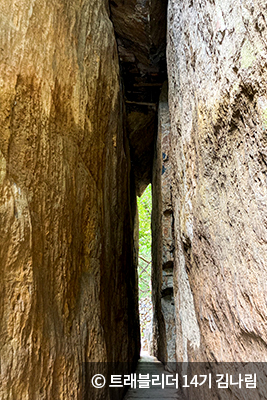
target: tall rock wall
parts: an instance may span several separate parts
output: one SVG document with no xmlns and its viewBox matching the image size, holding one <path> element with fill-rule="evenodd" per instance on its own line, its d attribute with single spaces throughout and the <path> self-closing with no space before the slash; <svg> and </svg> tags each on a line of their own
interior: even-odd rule
<svg viewBox="0 0 267 400">
<path fill-rule="evenodd" d="M 227 361 L 267 361 L 266 303 L 267 287 L 267 225 L 266 221 L 267 191 L 267 98 L 266 94 L 267 62 L 266 44 L 267 40 L 267 13 L 266 2 L 260 0 L 237 2 L 216 0 L 203 2 L 187 0 L 183 2 L 170 0 L 168 12 L 168 39 L 167 60 L 168 66 L 172 148 L 172 163 L 174 174 L 173 199 L 175 235 L 174 292 L 177 320 L 177 332 L 176 353 L 178 361 L 194 360 Z"/>
<path fill-rule="evenodd" d="M 153 169 L 152 191 L 153 197 L 152 222 L 152 263 L 153 267 L 152 276 L 154 321 L 153 332 L 153 350 L 156 357 L 165 362 L 175 362 L 176 358 L 176 339 L 175 310 L 173 292 L 173 272 L 174 250 L 173 223 L 172 193 L 173 175 L 172 165 L 170 157 L 171 151 L 170 120 L 168 102 L 168 91 L 167 82 L 164 83 L 159 101 L 158 114 L 158 130 L 155 142 L 155 147 Z"/>
<path fill-rule="evenodd" d="M 133 225 L 135 203 L 130 182 L 130 163 L 128 147 L 123 128 L 118 59 L 112 24 L 109 19 L 107 1 L 77 1 L 5 0 L 0 3 L 0 119 L 1 123 L 0 142 L 0 269 L 1 278 L 0 295 L 0 349 L 1 365 L 0 400 L 32 399 L 77 399 L 82 397 L 82 362 L 87 361 L 132 361 L 138 358 L 139 336 L 136 281 L 134 264 Z"/>
</svg>

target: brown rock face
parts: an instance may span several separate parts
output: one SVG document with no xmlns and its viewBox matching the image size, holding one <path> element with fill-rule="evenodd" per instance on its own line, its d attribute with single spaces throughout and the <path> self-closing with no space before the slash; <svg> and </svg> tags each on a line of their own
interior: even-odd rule
<svg viewBox="0 0 267 400">
<path fill-rule="evenodd" d="M 166 14 L 167 0 L 161 0 L 147 1 L 141 0 L 111 0 L 111 16 L 118 41 L 120 58 L 122 62 L 128 64 L 131 68 L 135 67 L 143 74 L 160 74 L 162 65 L 164 69 L 165 60 L 166 36 Z"/>
<path fill-rule="evenodd" d="M 242 361 L 255 360 L 266 361 L 267 355 L 266 306 L 267 256 L 267 238 L 266 209 L 267 201 L 266 178 L 267 149 L 266 132 L 267 99 L 266 94 L 267 63 L 266 44 L 266 3 L 259 1 L 238 3 L 229 1 L 199 2 L 176 2 L 171 0 L 169 4 L 168 60 L 169 87 L 172 140 L 172 166 L 174 174 L 173 200 L 175 232 L 175 274 L 174 291 L 177 319 L 177 335 L 176 352 L 178 360 Z"/>
<path fill-rule="evenodd" d="M 82 397 L 82 362 L 87 361 L 135 361 L 139 351 L 139 335 L 136 281 L 134 262 L 133 225 L 135 202 L 130 183 L 130 161 L 127 143 L 123 129 L 120 94 L 118 58 L 112 25 L 109 19 L 105 1 L 75 2 L 32 1 L 28 0 L 16 1 L 1 1 L 0 10 L 1 19 L 0 30 L 1 49 L 0 110 L 1 131 L 0 138 L 0 250 L 1 286 L 0 298 L 1 400 L 13 399 L 77 399 Z"/>
</svg>

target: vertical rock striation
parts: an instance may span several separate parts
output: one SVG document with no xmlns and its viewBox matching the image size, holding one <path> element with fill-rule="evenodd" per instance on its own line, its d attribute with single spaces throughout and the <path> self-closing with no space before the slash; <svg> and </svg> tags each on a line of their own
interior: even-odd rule
<svg viewBox="0 0 267 400">
<path fill-rule="evenodd" d="M 156 139 L 153 169 L 153 186 L 152 235 L 153 239 L 152 248 L 152 254 L 153 270 L 152 274 L 153 292 L 154 326 L 154 353 L 161 361 L 168 362 L 174 362 L 176 359 L 176 340 L 175 311 L 173 293 L 173 271 L 174 249 L 173 226 L 172 191 L 172 180 L 173 172 L 170 157 L 171 151 L 170 122 L 168 102 L 167 81 L 163 87 L 159 101 L 158 114 L 158 131 Z"/>
<path fill-rule="evenodd" d="M 137 293 L 134 260 L 133 223 L 135 208 L 135 193 L 130 184 L 130 157 L 123 127 L 118 58 L 112 24 L 109 19 L 106 1 L 75 2 L 28 0 L 4 0 L 0 6 L 0 70 L 0 119 L 1 123 L 0 146 L 0 266 L 1 281 L 0 298 L 1 399 L 77 399 L 82 397 L 82 361 L 134 361 L 139 357 L 139 339 Z"/>
<path fill-rule="evenodd" d="M 226 361 L 266 361 L 267 355 L 266 311 L 267 277 L 266 261 L 267 257 L 267 230 L 266 217 L 267 195 L 267 146 L 267 108 L 266 85 L 267 72 L 266 34 L 267 11 L 265 2 L 258 0 L 253 2 L 245 1 L 241 3 L 228 1 L 198 2 L 192 1 L 178 2 L 170 0 L 168 14 L 168 45 L 167 53 L 172 141 L 172 165 L 174 173 L 173 201 L 175 228 L 175 256 L 174 291 L 177 320 L 177 341 L 176 354 L 179 361 L 193 360 Z"/>
</svg>

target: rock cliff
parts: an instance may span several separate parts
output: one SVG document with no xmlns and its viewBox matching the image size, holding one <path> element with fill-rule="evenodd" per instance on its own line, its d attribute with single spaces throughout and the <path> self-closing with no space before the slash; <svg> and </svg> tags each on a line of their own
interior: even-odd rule
<svg viewBox="0 0 267 400">
<path fill-rule="evenodd" d="M 262 1 L 245 1 L 241 3 L 228 1 L 197 2 L 193 1 L 177 2 L 170 0 L 168 12 L 168 44 L 167 54 L 171 124 L 172 167 L 174 172 L 173 198 L 175 237 L 174 292 L 177 320 L 177 335 L 176 348 L 177 360 L 242 361 L 266 361 L 267 353 L 266 317 L 267 243 L 266 209 L 267 201 L 266 178 L 267 153 L 266 148 L 266 116 L 267 108 L 266 85 L 267 58 L 266 47 L 266 4 Z"/>
<path fill-rule="evenodd" d="M 136 361 L 139 353 L 139 331 L 133 237 L 133 222 L 135 211 L 135 192 L 130 177 L 130 156 L 124 129 L 118 58 L 113 27 L 108 14 L 107 1 L 78 2 L 26 0 L 6 0 L 0 4 L 1 77 L 0 82 L 0 116 L 1 124 L 0 147 L 0 256 L 1 281 L 0 298 L 1 400 L 34 399 L 77 399 L 82 397 L 83 361 Z"/>
</svg>

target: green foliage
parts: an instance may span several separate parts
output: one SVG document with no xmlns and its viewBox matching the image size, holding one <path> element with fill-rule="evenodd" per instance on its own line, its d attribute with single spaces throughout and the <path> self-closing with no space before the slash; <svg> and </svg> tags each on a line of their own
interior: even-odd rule
<svg viewBox="0 0 267 400">
<path fill-rule="evenodd" d="M 144 297 L 151 296 L 151 219 L 152 201 L 151 184 L 146 189 L 141 198 L 137 198 L 138 209 L 139 217 L 139 263 L 138 267 L 139 285 L 139 298 Z"/>
</svg>

